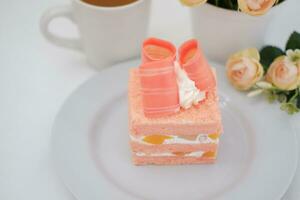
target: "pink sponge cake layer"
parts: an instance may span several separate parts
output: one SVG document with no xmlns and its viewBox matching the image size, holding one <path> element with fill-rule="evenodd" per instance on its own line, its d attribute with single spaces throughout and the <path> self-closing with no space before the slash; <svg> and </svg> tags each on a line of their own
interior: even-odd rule
<svg viewBox="0 0 300 200">
<path fill-rule="evenodd" d="M 166 135 L 170 134 L 177 135 L 193 135 L 202 134 L 221 133 L 222 129 L 221 118 L 218 105 L 218 97 L 215 89 L 208 91 L 206 95 L 206 99 L 202 102 L 197 107 L 193 107 L 187 110 L 182 110 L 177 113 L 173 115 L 164 117 L 156 118 L 148 118 L 144 115 L 143 111 L 142 102 L 142 96 L 140 92 L 140 82 L 137 69 L 130 69 L 129 87 L 129 91 L 128 95 L 129 101 L 129 126 L 131 130 L 131 134 L 136 136 L 141 135 L 150 135 L 155 134 Z"/>
<path fill-rule="evenodd" d="M 135 165 L 145 165 L 149 164 L 162 165 L 169 165 L 188 164 L 211 164 L 215 162 L 215 159 L 213 158 L 192 157 L 155 157 L 139 156 L 133 155 L 133 161 Z"/>
</svg>

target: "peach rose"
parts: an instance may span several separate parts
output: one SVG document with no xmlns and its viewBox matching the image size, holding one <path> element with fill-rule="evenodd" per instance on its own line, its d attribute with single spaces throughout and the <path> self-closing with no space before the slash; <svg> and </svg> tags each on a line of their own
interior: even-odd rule
<svg viewBox="0 0 300 200">
<path fill-rule="evenodd" d="M 238 0 L 238 5 L 240 10 L 245 13 L 255 16 L 262 15 L 269 11 L 275 4 L 278 0 Z"/>
<path fill-rule="evenodd" d="M 227 76 L 229 80 L 233 86 L 240 90 L 248 90 L 257 82 L 262 78 L 264 71 L 262 66 L 259 61 L 260 59 L 259 53 L 257 49 L 251 48 L 237 53 L 231 56 L 227 62 L 226 67 L 227 72 Z"/>
<path fill-rule="evenodd" d="M 180 0 L 181 3 L 186 6 L 192 7 L 196 6 L 201 5 L 207 2 L 207 0 Z"/>
<path fill-rule="evenodd" d="M 299 86 L 300 82 L 300 62 L 294 62 L 290 60 L 288 56 L 282 56 L 275 59 L 275 60 L 271 65 L 267 71 L 266 80 L 274 85 L 278 88 L 282 90 L 293 90 L 295 89 Z"/>
</svg>

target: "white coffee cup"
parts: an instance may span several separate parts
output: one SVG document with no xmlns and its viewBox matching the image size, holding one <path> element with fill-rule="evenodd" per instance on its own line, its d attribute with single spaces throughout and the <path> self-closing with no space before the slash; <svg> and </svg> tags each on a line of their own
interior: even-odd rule
<svg viewBox="0 0 300 200">
<path fill-rule="evenodd" d="M 53 43 L 59 46 L 75 49 L 85 53 L 88 61 L 91 65 L 99 69 L 110 65 L 116 62 L 128 59 L 139 55 L 142 42 L 147 36 L 147 31 L 149 22 L 150 0 L 139 0 L 123 6 L 111 7 L 104 7 L 91 5 L 80 0 L 72 0 L 72 4 L 64 6 L 56 7 L 52 8 L 45 12 L 40 21 L 40 25 L 41 31 L 46 38 Z M 80 38 L 69 38 L 56 35 L 49 30 L 49 24 L 54 18 L 63 17 L 67 18 L 76 24 L 80 33 Z"/>
</svg>

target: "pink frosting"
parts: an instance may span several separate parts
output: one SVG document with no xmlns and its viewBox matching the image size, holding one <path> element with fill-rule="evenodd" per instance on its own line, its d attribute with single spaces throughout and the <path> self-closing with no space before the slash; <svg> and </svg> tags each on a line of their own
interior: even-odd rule
<svg viewBox="0 0 300 200">
<path fill-rule="evenodd" d="M 216 87 L 216 81 L 210 66 L 209 65 L 197 41 L 198 40 L 193 39 L 186 42 L 180 47 L 179 52 L 179 60 L 180 64 L 182 67 L 187 73 L 190 79 L 194 81 L 196 85 L 197 88 L 201 91 L 207 91 L 212 88 Z"/>
<path fill-rule="evenodd" d="M 142 56 L 142 63 L 139 68 L 139 72 L 141 85 L 141 91 L 143 98 L 143 108 L 145 116 L 150 117 L 163 116 L 173 114 L 179 111 L 180 107 L 179 103 L 178 88 L 176 80 L 176 75 L 174 69 L 174 62 L 176 58 L 176 48 L 170 43 L 166 41 L 154 38 L 150 38 L 145 41 L 143 45 Z"/>
</svg>

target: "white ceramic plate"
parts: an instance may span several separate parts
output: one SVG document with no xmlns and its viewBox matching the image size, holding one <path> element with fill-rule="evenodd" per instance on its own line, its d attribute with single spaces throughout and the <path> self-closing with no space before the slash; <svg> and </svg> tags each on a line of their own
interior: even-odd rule
<svg viewBox="0 0 300 200">
<path fill-rule="evenodd" d="M 290 184 L 296 169 L 298 155 L 296 137 L 288 122 L 288 116 L 279 110 L 277 105 L 269 105 L 260 98 L 249 99 L 243 94 L 234 90 L 226 81 L 223 65 L 211 64 L 217 69 L 224 129 L 217 162 L 212 165 L 155 166 L 132 166 L 128 141 L 127 92 L 128 68 L 137 66 L 138 61 L 129 61 L 104 70 L 76 90 L 66 101 L 56 119 L 53 130 L 52 148 L 56 167 L 63 180 L 72 193 L 80 200 L 119 199 L 125 200 L 130 199 L 228 199 L 271 200 L 280 199 Z"/>
</svg>

